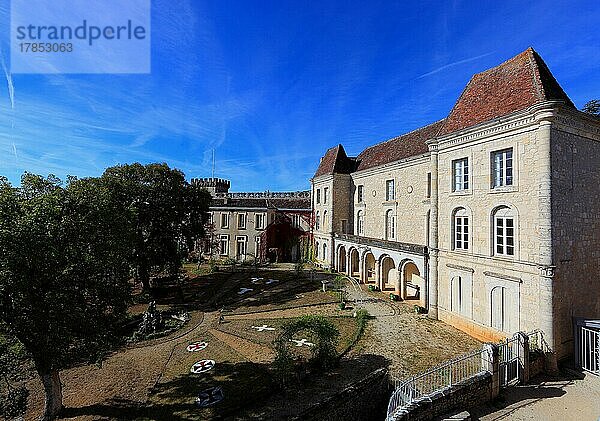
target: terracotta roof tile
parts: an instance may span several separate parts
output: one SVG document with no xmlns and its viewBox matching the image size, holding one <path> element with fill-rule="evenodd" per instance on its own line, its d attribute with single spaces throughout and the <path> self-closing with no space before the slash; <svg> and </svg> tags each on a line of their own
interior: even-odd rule
<svg viewBox="0 0 600 421">
<path fill-rule="evenodd" d="M 322 159 L 315 176 L 336 173 L 348 173 L 378 166 L 428 152 L 427 140 L 461 130 L 529 107 L 537 103 L 553 100 L 563 101 L 567 107 L 576 108 L 558 83 L 542 59 L 531 47 L 527 50 L 493 68 L 473 76 L 452 109 L 447 118 L 414 131 L 367 148 L 355 158 L 348 158 L 341 144 L 329 149 Z"/>
<path fill-rule="evenodd" d="M 327 150 L 327 151 L 321 160 L 320 164 L 314 176 L 315 178 L 322 175 L 335 173 L 348 174 L 354 170 L 354 161 L 352 158 L 348 158 L 342 145 L 340 144 L 336 146 Z"/>
<path fill-rule="evenodd" d="M 358 164 L 356 170 L 358 171 L 396 161 L 413 156 L 420 155 L 428 152 L 428 148 L 425 142 L 429 139 L 436 137 L 444 121 L 443 119 L 427 126 L 370 147 L 361 152 L 356 159 Z"/>
<path fill-rule="evenodd" d="M 498 66 L 473 76 L 451 111 L 439 135 L 445 135 L 496 118 L 521 110 L 540 102 L 551 100 L 562 100 L 569 106 L 575 107 L 550 72 L 548 68 L 541 58 L 532 48 L 528 49 Z"/>
</svg>

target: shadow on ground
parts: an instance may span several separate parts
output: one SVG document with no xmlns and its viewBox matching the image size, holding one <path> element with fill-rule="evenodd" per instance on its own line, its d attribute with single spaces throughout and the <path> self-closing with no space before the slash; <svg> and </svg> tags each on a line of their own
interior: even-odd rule
<svg viewBox="0 0 600 421">
<path fill-rule="evenodd" d="M 241 306 L 248 307 L 255 307 L 267 304 L 279 306 L 295 299 L 296 295 L 311 292 L 321 288 L 321 279 L 332 278 L 331 274 L 320 272 L 313 273 L 306 271 L 299 274 L 288 270 L 257 270 L 253 268 L 242 268 L 232 272 L 218 272 L 194 276 L 180 283 L 165 283 L 154 287 L 151 292 L 158 305 L 170 305 L 174 308 L 196 309 L 207 312 L 214 311 L 224 308 L 231 310 Z M 248 288 L 253 290 L 242 295 L 238 294 L 241 288 Z M 252 278 L 264 278 L 257 283 L 252 283 Z M 278 281 L 270 284 L 264 282 L 269 279 L 274 279 Z"/>
<path fill-rule="evenodd" d="M 540 375 L 533 379 L 526 385 L 521 385 L 502 389 L 499 397 L 486 405 L 471 410 L 472 419 L 477 420 L 490 414 L 501 411 L 500 415 L 494 417 L 495 420 L 510 419 L 516 411 L 531 405 L 543 399 L 558 398 L 566 394 L 565 387 L 572 385 L 574 381 L 582 378 L 581 374 L 570 370 L 561 372 L 559 376 Z"/>
<path fill-rule="evenodd" d="M 252 419 L 275 420 L 301 416 L 311 405 L 340 391 L 356 380 L 360 379 L 379 368 L 389 366 L 389 361 L 378 355 L 362 355 L 356 358 L 342 361 L 338 367 L 327 373 L 316 373 L 298 380 L 285 391 L 279 389 L 267 364 L 259 364 L 248 362 L 235 363 L 223 362 L 216 365 L 214 369 L 203 375 L 182 375 L 170 381 L 157 385 L 148 402 L 144 403 L 116 399 L 102 403 L 79 408 L 66 408 L 61 415 L 66 418 L 71 418 L 87 416 L 95 420 L 107 419 L 132 420 L 156 420 L 161 421 L 231 419 L 241 420 Z M 195 397 L 202 391 L 213 386 L 221 386 L 225 397 L 223 401 L 209 408 L 200 408 L 195 405 Z M 380 410 L 359 418 L 363 420 L 381 419 L 381 414 L 386 414 L 382 403 Z M 362 395 L 350 398 L 360 400 Z M 305 419 L 321 419 L 312 416 Z"/>
</svg>

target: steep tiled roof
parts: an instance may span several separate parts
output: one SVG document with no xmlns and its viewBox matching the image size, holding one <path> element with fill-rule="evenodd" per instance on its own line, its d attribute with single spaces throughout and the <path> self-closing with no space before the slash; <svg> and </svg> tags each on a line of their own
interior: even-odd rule
<svg viewBox="0 0 600 421">
<path fill-rule="evenodd" d="M 414 131 L 367 148 L 355 158 L 348 158 L 341 144 L 329 149 L 323 158 L 315 175 L 338 173 L 348 173 L 378 166 L 428 152 L 428 148 L 425 142 L 430 139 L 455 132 L 481 123 L 525 109 L 537 103 L 553 100 L 563 101 L 566 106 L 576 108 L 556 80 L 540 56 L 531 47 L 522 53 L 491 69 L 473 76 L 452 109 L 447 118 Z"/>
<path fill-rule="evenodd" d="M 356 170 L 358 171 L 396 161 L 413 156 L 420 155 L 428 152 L 428 148 L 425 142 L 437 135 L 444 121 L 444 119 L 419 129 L 375 145 L 366 149 L 357 156 L 357 166 Z"/>
<path fill-rule="evenodd" d="M 542 59 L 531 47 L 526 51 L 491 69 L 473 76 L 451 111 L 439 135 L 444 135 L 499 117 L 521 110 L 540 102 L 551 100 L 563 100 L 568 106 L 575 107 L 571 101 L 555 79 Z"/>
<path fill-rule="evenodd" d="M 342 145 L 340 144 L 332 148 L 328 149 L 321 161 L 319 166 L 314 176 L 315 178 L 322 175 L 335 173 L 348 174 L 354 170 L 354 159 L 348 158 Z"/>
</svg>

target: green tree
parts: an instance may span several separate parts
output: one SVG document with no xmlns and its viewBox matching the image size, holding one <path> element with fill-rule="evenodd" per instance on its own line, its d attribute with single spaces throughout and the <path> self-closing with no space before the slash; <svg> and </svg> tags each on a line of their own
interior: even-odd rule
<svg viewBox="0 0 600 421">
<path fill-rule="evenodd" d="M 151 274 L 165 271 L 170 274 L 176 274 L 180 267 L 182 259 L 193 247 L 196 240 L 204 236 L 204 225 L 207 219 L 210 196 L 206 190 L 200 189 L 197 185 L 189 184 L 181 171 L 169 168 L 167 164 L 153 164 L 143 165 L 136 163 L 108 168 L 102 177 L 121 204 L 133 210 L 133 225 L 135 229 L 133 264 L 137 278 L 147 291 Z"/>
<path fill-rule="evenodd" d="M 18 417 L 23 415 L 27 406 L 27 399 L 29 392 L 23 384 L 25 379 L 23 367 L 27 365 L 26 353 L 21 343 L 19 342 L 7 332 L 6 326 L 0 320 L 0 409 L 0 415 L 8 419 Z"/>
<path fill-rule="evenodd" d="M 125 317 L 129 295 L 129 261 L 131 243 L 129 225 L 130 217 L 99 179 L 70 180 L 65 188 L 55 176 L 45 178 L 27 173 L 22 178 L 20 188 L 14 187 L 5 179 L 0 179 L 0 321 L 4 323 L 10 334 L 20 341 L 32 359 L 45 391 L 45 403 L 44 420 L 52 419 L 62 410 L 62 387 L 59 371 L 76 363 L 101 361 L 118 340 L 114 329 Z"/>
<path fill-rule="evenodd" d="M 586 113 L 591 114 L 596 116 L 600 116 L 600 100 L 590 100 L 585 104 L 581 110 L 582 111 Z"/>
</svg>

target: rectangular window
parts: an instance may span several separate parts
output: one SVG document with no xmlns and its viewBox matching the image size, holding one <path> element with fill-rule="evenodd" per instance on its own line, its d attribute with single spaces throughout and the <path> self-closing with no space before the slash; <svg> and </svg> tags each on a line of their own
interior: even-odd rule
<svg viewBox="0 0 600 421">
<path fill-rule="evenodd" d="M 357 187 L 357 201 L 358 203 L 362 203 L 364 200 L 364 186 L 360 185 L 358 186 Z"/>
<path fill-rule="evenodd" d="M 464 158 L 452 161 L 453 175 L 453 191 L 463 191 L 469 189 L 469 175 L 468 158 Z"/>
<path fill-rule="evenodd" d="M 320 189 L 317 189 L 316 192 L 316 203 L 319 204 L 320 204 L 320 200 L 321 194 Z"/>
<path fill-rule="evenodd" d="M 395 200 L 395 185 L 394 180 L 387 180 L 386 183 L 386 201 L 391 201 Z"/>
<path fill-rule="evenodd" d="M 504 217 L 496 216 L 495 221 L 495 250 L 496 254 L 501 255 L 514 256 L 514 219 L 511 217 Z"/>
<path fill-rule="evenodd" d="M 340 227 L 342 235 L 347 233 L 347 221 L 346 219 L 342 219 L 340 222 Z"/>
<path fill-rule="evenodd" d="M 301 224 L 300 214 L 293 214 L 292 217 L 292 226 L 298 228 L 300 228 Z"/>
<path fill-rule="evenodd" d="M 245 257 L 246 253 L 247 236 L 239 236 L 237 237 L 236 238 L 236 256 L 237 258 L 241 258 Z"/>
<path fill-rule="evenodd" d="M 508 186 L 513 184 L 513 151 L 511 147 L 503 150 L 492 152 L 491 156 L 492 180 L 492 188 L 495 188 L 503 186 Z"/>
<path fill-rule="evenodd" d="M 431 173 L 428 173 L 427 176 L 427 198 L 431 198 L 432 181 L 432 177 Z"/>
<path fill-rule="evenodd" d="M 265 227 L 265 215 L 261 213 L 259 213 L 255 215 L 255 225 L 256 229 L 264 229 Z"/>
<path fill-rule="evenodd" d="M 326 204 L 328 203 L 329 190 L 328 188 L 324 188 L 324 198 L 323 203 Z"/>
<path fill-rule="evenodd" d="M 462 286 L 463 288 L 462 281 L 462 277 L 456 276 L 451 279 L 451 288 L 452 292 L 451 311 L 458 313 L 463 313 L 462 309 L 463 305 Z"/>
<path fill-rule="evenodd" d="M 225 256 L 228 255 L 229 249 L 229 240 L 228 235 L 221 235 L 219 238 L 219 246 L 220 254 Z"/>
<path fill-rule="evenodd" d="M 247 217 L 245 213 L 239 213 L 238 216 L 237 221 L 238 229 L 246 229 L 246 221 Z"/>
<path fill-rule="evenodd" d="M 469 225 L 468 216 L 461 216 L 457 215 L 455 218 L 455 249 L 464 250 L 468 250 L 469 246 Z"/>
<path fill-rule="evenodd" d="M 224 213 L 221 213 L 221 228 L 229 228 L 229 215 L 230 214 L 222 212 Z"/>
<path fill-rule="evenodd" d="M 255 256 L 258 258 L 260 258 L 261 254 L 260 250 L 261 242 L 261 238 L 260 236 L 256 236 L 255 239 Z"/>
</svg>

